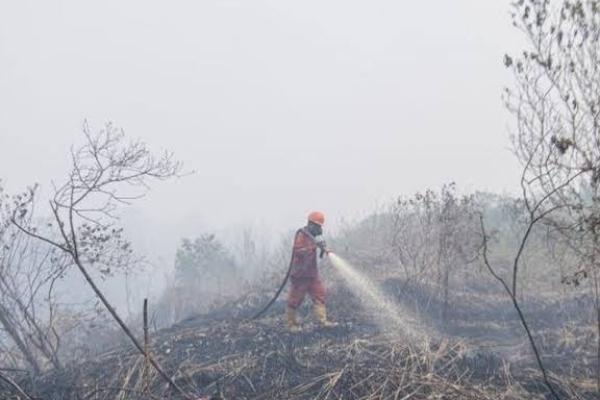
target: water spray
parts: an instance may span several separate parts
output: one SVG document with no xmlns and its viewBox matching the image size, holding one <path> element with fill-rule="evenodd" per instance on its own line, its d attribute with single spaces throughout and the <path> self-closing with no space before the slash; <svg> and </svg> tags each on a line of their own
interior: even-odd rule
<svg viewBox="0 0 600 400">
<path fill-rule="evenodd" d="M 367 310 L 370 311 L 375 321 L 382 330 L 391 333 L 396 333 L 400 334 L 404 337 L 415 339 L 424 337 L 424 329 L 418 329 L 416 319 L 411 317 L 409 312 L 402 310 L 400 306 L 386 295 L 378 286 L 362 273 L 349 263 L 335 253 L 329 252 L 329 259 L 333 265 L 345 281 L 348 287 L 361 301 Z"/>
<path fill-rule="evenodd" d="M 345 281 L 348 287 L 361 301 L 379 327 L 385 332 L 398 334 L 406 338 L 414 339 L 425 337 L 425 330 L 418 326 L 417 319 L 410 316 L 411 313 L 401 308 L 396 302 L 391 299 L 373 282 L 365 275 L 358 270 L 351 264 L 335 253 L 325 248 L 321 248 L 321 258 L 325 255 L 327 255 L 331 263 Z M 257 313 L 251 319 L 257 319 L 267 312 L 279 297 L 290 277 L 293 267 L 293 255 L 287 271 L 287 272 L 281 284 L 272 299 Z"/>
</svg>

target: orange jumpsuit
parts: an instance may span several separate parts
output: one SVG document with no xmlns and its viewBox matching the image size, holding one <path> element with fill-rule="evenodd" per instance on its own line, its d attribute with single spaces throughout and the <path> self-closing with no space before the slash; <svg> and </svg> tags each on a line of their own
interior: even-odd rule
<svg viewBox="0 0 600 400">
<path fill-rule="evenodd" d="M 291 284 L 291 288 L 288 293 L 287 306 L 293 309 L 299 308 L 304 299 L 306 294 L 309 294 L 313 303 L 325 304 L 325 288 L 320 280 L 317 265 L 317 253 L 318 247 L 314 239 L 307 230 L 304 228 L 297 231 L 294 241 L 292 259 Z"/>
</svg>

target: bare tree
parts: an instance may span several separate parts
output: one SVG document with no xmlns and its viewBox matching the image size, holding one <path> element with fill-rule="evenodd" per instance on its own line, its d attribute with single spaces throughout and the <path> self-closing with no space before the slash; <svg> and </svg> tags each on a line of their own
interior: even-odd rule
<svg viewBox="0 0 600 400">
<path fill-rule="evenodd" d="M 60 342 L 60 336 L 55 327 L 56 311 L 56 300 L 54 294 L 54 289 L 57 281 L 62 278 L 64 272 L 68 265 L 67 260 L 54 249 L 47 246 L 31 242 L 30 238 L 20 233 L 16 233 L 0 252 L 0 321 L 4 329 L 8 332 L 28 361 L 34 372 L 38 372 L 44 367 L 39 364 L 49 363 L 56 368 L 61 369 L 58 353 Z"/>
<path fill-rule="evenodd" d="M 417 193 L 410 199 L 399 198 L 392 206 L 390 212 L 392 219 L 392 227 L 389 238 L 389 242 L 406 275 L 406 279 L 420 279 L 427 271 L 428 267 L 435 264 L 436 254 L 433 244 L 437 235 L 436 210 L 437 194 L 432 190 L 428 190 L 423 193 Z"/>
<path fill-rule="evenodd" d="M 147 352 L 96 284 L 91 271 L 104 275 L 128 269 L 137 262 L 129 242 L 124 238 L 123 229 L 118 224 L 117 208 L 141 197 L 147 192 L 149 180 L 164 180 L 177 176 L 181 170 L 181 164 L 175 161 L 171 153 L 165 153 L 159 157 L 153 156 L 146 145 L 140 141 L 126 142 L 123 131 L 108 123 L 100 132 L 92 133 L 86 124 L 84 128 L 85 145 L 71 151 L 71 170 L 65 182 L 54 187 L 54 193 L 49 202 L 49 207 L 54 220 L 51 226 L 51 232 L 46 234 L 27 224 L 23 216 L 30 214 L 34 203 L 35 190 L 30 191 L 28 197 L 20 201 L 11 219 L 12 223 L 24 233 L 56 248 L 69 256 L 71 261 L 78 269 L 103 305 L 138 350 L 147 357 L 157 372 L 177 390 L 187 397 L 185 393 Z"/>
<path fill-rule="evenodd" d="M 516 127 L 514 142 L 516 155 L 523 165 L 521 184 L 525 205 L 529 215 L 529 232 L 538 221 L 542 221 L 560 233 L 579 255 L 579 264 L 575 269 L 565 274 L 564 281 L 577 283 L 590 276 L 590 288 L 595 299 L 595 310 L 598 332 L 600 333 L 600 194 L 600 5 L 594 0 L 561 1 L 537 0 L 521 0 L 513 3 L 512 15 L 513 23 L 527 41 L 525 50 L 518 56 L 505 56 L 505 65 L 513 71 L 515 84 L 505 92 L 506 107 L 515 115 Z M 515 259 L 511 291 L 514 296 L 517 287 L 520 249 Z M 600 392 L 600 368 L 597 373 L 597 385 Z M 597 357 L 600 363 L 600 334 Z M 527 241 L 527 235 L 522 242 L 523 248 Z"/>
<path fill-rule="evenodd" d="M 555 399 L 559 399 L 559 397 L 550 381 L 539 350 L 530 327 L 524 314 L 521 306 L 517 297 L 517 285 L 519 277 L 518 273 L 522 254 L 533 229 L 543 217 L 543 215 L 530 214 L 530 218 L 525 231 L 520 242 L 513 261 L 512 275 L 510 280 L 503 278 L 495 269 L 490 261 L 489 254 L 489 237 L 485 227 L 483 215 L 480 219 L 481 230 L 483 239 L 482 244 L 482 251 L 484 263 L 491 275 L 500 282 L 503 288 L 511 300 L 521 323 L 525 331 L 529 342 L 539 368 L 542 373 L 544 381 L 546 385 Z"/>
<path fill-rule="evenodd" d="M 28 366 L 36 375 L 49 365 L 60 370 L 61 364 L 58 354 L 60 343 L 60 336 L 56 329 L 56 300 L 54 294 L 55 285 L 69 264 L 67 258 L 56 249 L 46 244 L 31 240 L 29 236 L 24 234 L 9 223 L 11 204 L 9 196 L 0 194 L 0 202 L 3 206 L 0 212 L 0 240 L 2 244 L 0 248 L 0 326 L 14 344 L 20 357 L 11 357 L 15 367 Z M 24 215 L 23 219 L 28 218 L 28 224 L 32 225 L 30 218 Z M 24 195 L 14 198 L 22 200 Z M 10 351 L 4 354 L 15 354 Z"/>
<path fill-rule="evenodd" d="M 443 304 L 442 311 L 442 320 L 447 321 L 450 298 L 450 285 L 451 275 L 456 272 L 461 265 L 465 266 L 476 259 L 480 245 L 477 227 L 477 218 L 474 196 L 458 196 L 454 184 L 449 184 L 442 187 L 439 194 L 431 190 L 416 195 L 408 199 L 399 199 L 390 210 L 392 225 L 389 237 L 389 242 L 405 272 L 407 281 L 411 279 L 416 280 L 426 278 L 430 281 L 435 281 L 441 287 Z"/>
</svg>

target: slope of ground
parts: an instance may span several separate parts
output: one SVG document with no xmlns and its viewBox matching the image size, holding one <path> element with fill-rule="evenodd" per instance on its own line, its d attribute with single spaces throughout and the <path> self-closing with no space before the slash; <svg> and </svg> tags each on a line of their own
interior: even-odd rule
<svg viewBox="0 0 600 400">
<path fill-rule="evenodd" d="M 152 334 L 150 351 L 192 399 L 506 399 L 543 398 L 546 391 L 536 370 L 527 368 L 511 368 L 496 355 L 475 350 L 460 341 L 442 339 L 428 340 L 425 332 L 422 340 L 411 342 L 376 325 L 352 295 L 339 288 L 329 298 L 333 315 L 341 324 L 336 328 L 320 329 L 306 316 L 301 333 L 291 334 L 284 329 L 280 313 L 283 307 L 280 301 L 262 320 L 252 321 L 246 318 L 266 300 L 265 295 L 247 297 L 209 314 L 188 319 L 170 328 Z M 105 352 L 92 359 L 70 366 L 60 373 L 52 373 L 35 382 L 23 382 L 24 386 L 38 398 L 47 400 L 104 399 L 180 399 L 184 397 L 168 387 L 131 346 L 123 345 Z M 570 389 L 555 381 L 557 388 L 568 397 Z"/>
<path fill-rule="evenodd" d="M 495 390 L 483 388 L 484 382 L 473 384 L 469 382 L 468 360 L 465 350 L 461 345 L 444 342 L 416 348 L 407 344 L 382 338 L 373 326 L 366 326 L 355 321 L 347 321 L 339 327 L 323 330 L 308 324 L 302 333 L 291 335 L 280 327 L 278 319 L 271 317 L 259 322 L 193 320 L 155 336 L 152 353 L 173 376 L 177 383 L 195 398 L 254 399 L 338 399 L 429 398 L 433 395 L 459 399 L 464 398 L 483 399 L 492 398 Z M 73 399 L 144 398 L 150 392 L 158 398 L 181 398 L 169 390 L 153 371 L 144 372 L 145 367 L 144 359 L 131 349 L 116 349 L 59 374 L 50 375 L 37 384 L 36 392 L 45 399 Z"/>
<path fill-rule="evenodd" d="M 151 333 L 150 348 L 153 355 L 191 399 L 501 399 L 546 398 L 547 391 L 531 358 L 513 311 L 495 293 L 470 293 L 464 297 L 456 291 L 445 322 L 440 320 L 442 306 L 437 295 L 428 289 L 391 279 L 381 285 L 402 309 L 419 316 L 418 336 L 410 339 L 381 322 L 383 315 L 377 316 L 344 286 L 331 283 L 329 302 L 332 318 L 341 324 L 336 328 L 320 329 L 311 321 L 308 304 L 301 310 L 304 317 L 303 330 L 297 334 L 288 333 L 283 324 L 283 301 L 277 301 L 264 318 L 254 321 L 249 318 L 269 299 L 270 291 L 251 291 L 245 296 L 210 313 L 190 318 L 171 327 Z M 169 387 L 131 346 L 118 337 L 114 343 L 122 343 L 95 356 L 70 365 L 60 372 L 52 372 L 34 381 L 22 379 L 18 382 L 37 398 L 46 400 L 105 399 L 180 399 L 185 397 Z M 546 341 L 541 342 L 555 358 L 553 365 L 567 365 L 565 360 L 577 361 L 574 365 L 583 367 L 590 353 L 571 354 L 569 350 L 582 347 L 564 347 L 561 354 L 554 352 L 556 346 Z M 551 329 L 543 324 L 548 313 L 557 314 L 557 309 L 543 303 L 527 306 L 535 328 Z M 573 380 L 567 383 L 551 374 L 554 386 L 566 398 L 576 398 Z M 584 379 L 577 389 L 580 399 L 595 398 L 589 377 L 571 369 Z M 0 382 L 0 399 L 19 399 L 11 388 Z"/>
</svg>

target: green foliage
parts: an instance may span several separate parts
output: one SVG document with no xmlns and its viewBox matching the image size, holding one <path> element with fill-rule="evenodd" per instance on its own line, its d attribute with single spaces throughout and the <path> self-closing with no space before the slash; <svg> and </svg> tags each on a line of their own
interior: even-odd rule
<svg viewBox="0 0 600 400">
<path fill-rule="evenodd" d="M 178 284 L 185 286 L 189 284 L 210 280 L 219 279 L 223 277 L 230 277 L 235 274 L 237 267 L 233 257 L 221 242 L 216 238 L 214 234 L 205 234 L 193 240 L 187 239 L 183 239 L 179 248 L 176 253 L 175 266 L 175 277 Z"/>
</svg>

